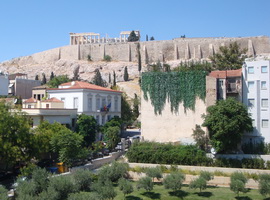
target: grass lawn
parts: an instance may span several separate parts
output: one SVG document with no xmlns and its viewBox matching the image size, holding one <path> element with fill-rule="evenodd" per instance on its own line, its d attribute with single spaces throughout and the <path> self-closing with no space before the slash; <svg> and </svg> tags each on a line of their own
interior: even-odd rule
<svg viewBox="0 0 270 200">
<path fill-rule="evenodd" d="M 190 200 L 231 200 L 270 200 L 270 198 L 264 198 L 259 192 L 259 191 L 254 189 L 250 190 L 246 193 L 239 193 L 239 197 L 232 191 L 228 188 L 216 187 L 210 186 L 205 190 L 203 190 L 200 194 L 199 190 L 189 189 L 187 185 L 185 185 L 179 190 L 175 192 L 165 189 L 163 185 L 159 184 L 155 184 L 153 191 L 149 192 L 142 189 L 138 191 L 136 188 L 136 183 L 134 183 L 134 192 L 126 196 L 126 200 L 148 200 L 152 199 L 169 200 L 177 200 L 181 199 Z M 122 192 L 117 189 L 117 196 L 114 200 L 123 200 L 124 196 Z"/>
</svg>

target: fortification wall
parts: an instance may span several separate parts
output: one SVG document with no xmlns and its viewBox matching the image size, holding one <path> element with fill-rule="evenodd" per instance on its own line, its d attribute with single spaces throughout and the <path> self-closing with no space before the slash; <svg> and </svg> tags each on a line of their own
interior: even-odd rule
<svg viewBox="0 0 270 200">
<path fill-rule="evenodd" d="M 177 113 L 172 113 L 170 108 L 170 104 L 167 102 L 161 115 L 156 115 L 154 112 L 154 108 L 151 104 L 150 100 L 146 101 L 143 96 L 143 93 L 141 96 L 141 123 L 142 121 L 141 130 L 141 135 L 144 140 L 160 142 L 175 142 L 190 143 L 194 142 L 192 135 L 195 128 L 196 124 L 200 125 L 203 123 L 202 114 L 206 114 L 206 108 L 211 105 L 215 104 L 216 98 L 216 79 L 212 77 L 206 77 L 206 97 L 205 102 L 199 99 L 196 100 L 195 109 L 194 111 L 190 110 L 184 111 L 183 105 L 180 105 Z"/>
</svg>

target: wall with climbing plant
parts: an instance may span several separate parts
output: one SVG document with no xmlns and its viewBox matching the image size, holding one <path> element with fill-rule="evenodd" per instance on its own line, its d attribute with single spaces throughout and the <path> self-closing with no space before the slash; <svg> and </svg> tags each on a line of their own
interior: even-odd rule
<svg viewBox="0 0 270 200">
<path fill-rule="evenodd" d="M 197 97 L 204 101 L 206 94 L 206 72 L 202 71 L 182 71 L 180 72 L 148 72 L 142 73 L 142 77 L 141 86 L 144 96 L 145 101 L 150 99 L 152 106 L 153 104 L 155 114 L 162 114 L 166 101 L 170 102 L 171 112 L 178 112 L 179 106 L 182 102 L 185 110 L 188 109 L 195 110 L 195 102 Z"/>
</svg>

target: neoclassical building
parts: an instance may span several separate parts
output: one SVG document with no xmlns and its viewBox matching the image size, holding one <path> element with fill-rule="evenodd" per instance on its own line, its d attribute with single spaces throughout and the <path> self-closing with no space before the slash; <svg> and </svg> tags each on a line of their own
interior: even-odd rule
<svg viewBox="0 0 270 200">
<path fill-rule="evenodd" d="M 57 88 L 46 89 L 50 99 L 54 97 L 64 102 L 64 108 L 71 109 L 78 109 L 77 114 L 84 114 L 94 116 L 97 121 L 100 125 L 103 125 L 113 117 L 116 116 L 121 117 L 121 94 L 122 92 L 106 88 L 80 81 L 74 81 L 62 84 Z"/>
</svg>

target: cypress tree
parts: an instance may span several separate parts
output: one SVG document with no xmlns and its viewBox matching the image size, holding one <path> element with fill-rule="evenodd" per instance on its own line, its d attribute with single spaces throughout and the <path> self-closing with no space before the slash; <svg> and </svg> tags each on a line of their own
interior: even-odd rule
<svg viewBox="0 0 270 200">
<path fill-rule="evenodd" d="M 109 82 L 111 85 L 111 73 L 109 73 Z"/>
<path fill-rule="evenodd" d="M 129 76 L 127 68 L 127 65 L 124 70 L 124 81 L 128 81 L 129 80 Z"/>
<path fill-rule="evenodd" d="M 37 74 L 35 77 L 35 80 L 39 80 L 39 76 Z"/>
<path fill-rule="evenodd" d="M 43 76 L 41 84 L 43 85 L 47 83 L 46 77 L 45 73 L 42 73 Z"/>
<path fill-rule="evenodd" d="M 95 76 L 94 76 L 92 81 L 93 83 L 94 84 L 99 86 L 106 87 L 107 85 L 105 81 L 103 80 L 100 72 L 99 69 L 96 69 L 95 72 Z"/>
<path fill-rule="evenodd" d="M 116 75 L 114 70 L 113 73 L 113 86 L 116 86 Z"/>
<path fill-rule="evenodd" d="M 53 72 L 51 72 L 50 79 L 51 80 L 55 77 Z"/>
</svg>

